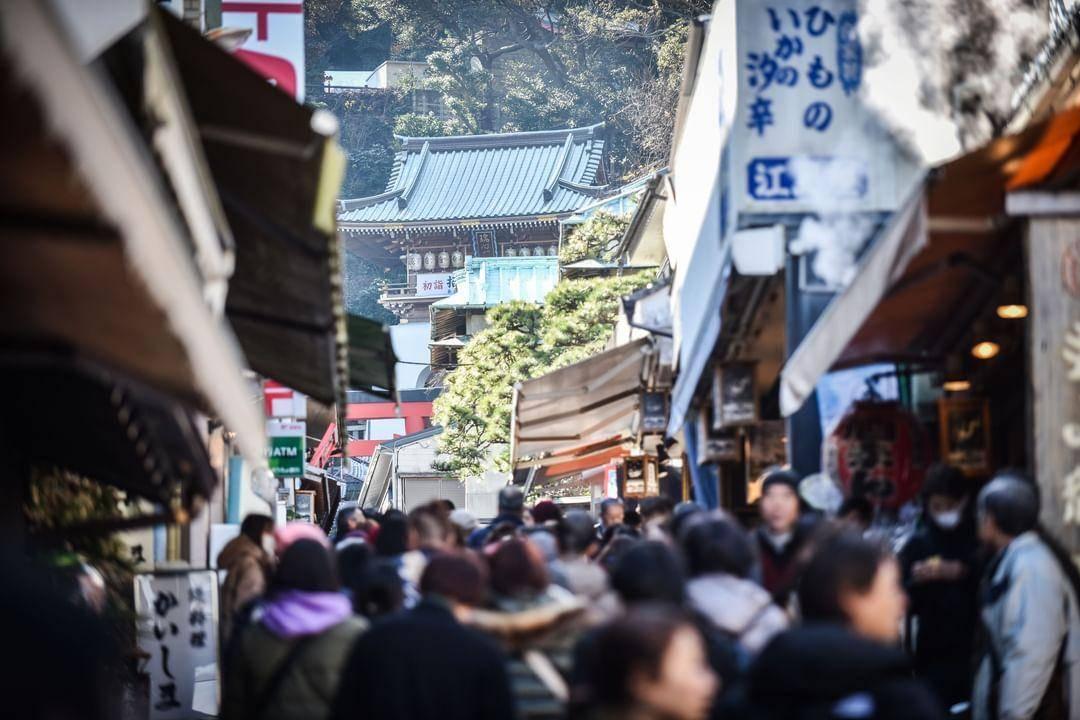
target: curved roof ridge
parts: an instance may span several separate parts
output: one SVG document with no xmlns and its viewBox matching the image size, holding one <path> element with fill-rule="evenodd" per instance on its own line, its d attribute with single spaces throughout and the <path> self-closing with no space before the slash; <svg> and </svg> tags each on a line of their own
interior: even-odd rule
<svg viewBox="0 0 1080 720">
<path fill-rule="evenodd" d="M 394 135 L 394 138 L 407 148 L 411 146 L 419 147 L 426 142 L 430 143 L 433 150 L 445 147 L 458 148 L 464 145 L 496 146 L 503 144 L 524 144 L 523 141 L 530 141 L 534 143 L 563 143 L 569 134 L 576 139 L 583 137 L 588 138 L 601 132 L 606 128 L 606 122 L 599 122 L 588 126 L 550 130 L 444 136 L 412 136 Z"/>
</svg>

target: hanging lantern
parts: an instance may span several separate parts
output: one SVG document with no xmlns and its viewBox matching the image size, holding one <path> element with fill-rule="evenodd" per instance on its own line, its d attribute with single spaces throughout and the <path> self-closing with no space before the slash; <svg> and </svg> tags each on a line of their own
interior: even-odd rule
<svg viewBox="0 0 1080 720">
<path fill-rule="evenodd" d="M 440 268 L 445 269 L 450 267 L 450 256 L 449 252 L 445 251 L 438 252 L 438 264 Z"/>
<path fill-rule="evenodd" d="M 864 496 L 870 503 L 895 510 L 916 497 L 921 487 L 929 461 L 929 447 L 924 430 L 915 416 L 896 402 L 860 401 L 840 421 L 825 443 L 824 467 L 841 486 L 847 496 Z"/>
<path fill-rule="evenodd" d="M 436 255 L 432 252 L 428 252 L 423 255 L 423 265 L 424 269 L 429 270 L 435 269 L 436 263 Z"/>
<path fill-rule="evenodd" d="M 512 246 L 505 249 L 504 254 L 507 257 L 515 257 L 517 254 L 516 250 Z"/>
<path fill-rule="evenodd" d="M 556 245 L 550 245 L 547 250 L 547 256 L 557 256 L 558 252 L 558 249 Z"/>
<path fill-rule="evenodd" d="M 422 258 L 420 254 L 416 253 L 407 253 L 406 260 L 407 269 L 411 271 L 417 271 L 421 269 L 422 265 Z"/>
<path fill-rule="evenodd" d="M 453 267 L 458 268 L 462 267 L 464 262 L 464 253 L 459 249 L 455 249 L 451 255 L 451 259 Z"/>
<path fill-rule="evenodd" d="M 534 246 L 532 253 L 534 257 L 543 257 L 545 254 L 544 248 L 540 246 Z"/>
</svg>

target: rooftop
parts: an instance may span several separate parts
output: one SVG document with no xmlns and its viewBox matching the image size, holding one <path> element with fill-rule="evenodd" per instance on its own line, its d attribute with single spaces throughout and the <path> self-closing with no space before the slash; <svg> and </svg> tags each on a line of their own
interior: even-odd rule
<svg viewBox="0 0 1080 720">
<path fill-rule="evenodd" d="M 604 124 L 575 129 L 446 137 L 397 137 L 402 149 L 397 153 L 386 191 L 376 196 L 340 201 L 338 221 L 354 231 L 378 231 L 388 225 L 449 227 L 482 220 L 554 221 L 609 193 L 604 166 Z"/>
</svg>

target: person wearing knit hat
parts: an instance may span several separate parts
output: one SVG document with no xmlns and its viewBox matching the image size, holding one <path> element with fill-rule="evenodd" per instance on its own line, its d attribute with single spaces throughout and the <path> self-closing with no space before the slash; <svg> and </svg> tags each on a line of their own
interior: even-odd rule
<svg viewBox="0 0 1080 720">
<path fill-rule="evenodd" d="M 759 502 L 759 510 L 762 522 L 754 534 L 761 566 L 761 582 L 777 604 L 786 608 L 797 579 L 797 559 L 804 540 L 803 534 L 799 532 L 800 500 L 798 489 L 800 478 L 791 468 L 773 467 L 766 470 L 761 477 L 761 496 Z"/>
</svg>

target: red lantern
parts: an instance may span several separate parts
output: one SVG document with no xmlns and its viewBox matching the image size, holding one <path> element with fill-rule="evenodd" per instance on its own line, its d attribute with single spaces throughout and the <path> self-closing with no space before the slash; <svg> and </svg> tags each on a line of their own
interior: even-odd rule
<svg viewBox="0 0 1080 720">
<path fill-rule="evenodd" d="M 855 403 L 826 441 L 824 466 L 832 477 L 838 480 L 846 496 L 862 496 L 875 505 L 895 509 L 914 498 L 921 488 L 930 457 L 926 435 L 916 417 L 896 402 L 863 401 Z"/>
</svg>

